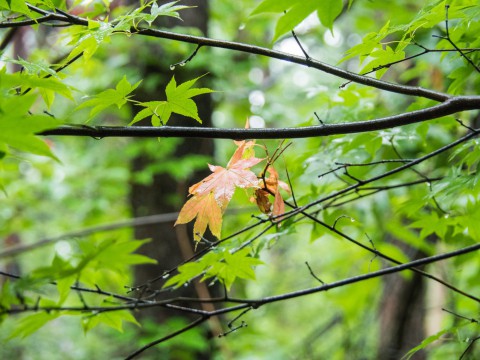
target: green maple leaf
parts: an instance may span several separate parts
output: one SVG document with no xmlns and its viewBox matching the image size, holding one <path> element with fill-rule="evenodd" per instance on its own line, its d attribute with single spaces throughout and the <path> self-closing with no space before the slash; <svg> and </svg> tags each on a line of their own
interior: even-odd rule
<svg viewBox="0 0 480 360">
<path fill-rule="evenodd" d="M 324 0 L 320 2 L 316 0 L 263 0 L 254 10 L 251 15 L 252 16 L 264 13 L 281 13 L 282 15 L 277 22 L 273 39 L 274 43 L 279 37 L 293 29 L 312 13 L 316 11 L 318 18 L 323 25 L 332 31 L 334 20 L 339 16 L 343 9 L 343 2 L 340 0 Z M 349 6 L 352 4 L 349 0 Z"/>
<path fill-rule="evenodd" d="M 178 11 L 184 9 L 191 8 L 194 6 L 176 5 L 177 1 L 173 1 L 160 6 L 155 2 L 152 3 L 151 8 L 151 13 L 143 18 L 150 26 L 155 19 L 160 16 L 168 16 L 176 18 L 181 19 Z"/>
<path fill-rule="evenodd" d="M 171 117 L 172 113 L 176 113 L 196 120 L 200 123 L 203 123 L 198 114 L 198 109 L 192 97 L 207 93 L 215 92 L 208 88 L 191 88 L 201 76 L 189 81 L 183 83 L 177 86 L 177 85 L 174 75 L 167 86 L 165 91 L 167 100 L 165 101 L 154 101 L 141 103 L 137 104 L 146 108 L 141 110 L 134 118 L 130 124 L 131 125 L 151 115 L 151 121 L 153 126 L 165 125 Z"/>
<path fill-rule="evenodd" d="M 131 95 L 128 95 L 132 92 L 137 88 L 141 81 L 138 82 L 133 85 L 130 84 L 126 78 L 125 75 L 117 85 L 115 89 L 109 89 L 102 92 L 94 96 L 90 99 L 79 105 L 76 110 L 84 109 L 82 108 L 92 107 L 89 116 L 89 120 L 97 114 L 110 106 L 115 105 L 120 108 L 130 99 Z"/>
<path fill-rule="evenodd" d="M 231 253 L 227 250 L 223 250 L 224 261 L 215 263 L 212 267 L 207 270 L 206 273 L 202 279 L 213 277 L 217 277 L 229 290 L 236 279 L 237 278 L 255 280 L 254 266 L 265 264 L 261 260 L 250 256 L 250 249 L 246 248 L 236 253 Z"/>
<path fill-rule="evenodd" d="M 0 157 L 6 156 L 7 150 L 7 146 L 22 151 L 39 155 L 51 157 L 58 160 L 52 152 L 46 142 L 35 135 L 35 134 L 44 130 L 55 128 L 62 123 L 58 120 L 48 115 L 27 115 L 37 97 L 34 93 L 23 96 L 10 97 L 6 96 L 0 100 Z"/>
</svg>

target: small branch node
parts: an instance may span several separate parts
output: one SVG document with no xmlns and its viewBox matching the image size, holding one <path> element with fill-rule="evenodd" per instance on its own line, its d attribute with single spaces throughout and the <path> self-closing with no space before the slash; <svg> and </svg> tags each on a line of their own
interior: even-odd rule
<svg viewBox="0 0 480 360">
<path fill-rule="evenodd" d="M 345 171 L 344 172 L 346 176 L 347 176 L 358 183 L 360 185 L 364 184 L 365 183 L 364 181 L 357 178 L 352 175 L 348 172 L 348 167 L 345 166 L 344 169 Z"/>
<path fill-rule="evenodd" d="M 473 132 L 474 132 L 478 131 L 473 128 L 467 125 L 461 120 L 457 118 L 454 119 L 462 126 Z"/>
<path fill-rule="evenodd" d="M 298 45 L 305 57 L 307 64 L 312 60 L 311 58 L 306 51 L 299 40 L 293 29 L 291 32 L 294 39 Z"/>
<path fill-rule="evenodd" d="M 250 306 L 233 319 L 232 320 L 228 322 L 227 326 L 229 329 L 229 331 L 223 333 L 218 335 L 219 338 L 227 336 L 227 335 L 240 329 L 248 326 L 246 322 L 242 320 L 240 324 L 234 327 L 234 323 L 238 320 L 244 315 L 248 312 L 254 308 Z"/>
<path fill-rule="evenodd" d="M 367 233 L 365 233 L 365 235 L 369 241 L 372 247 L 374 254 L 375 254 L 371 259 L 369 263 L 369 271 L 370 273 L 370 269 L 371 265 L 375 259 L 376 258 L 378 257 L 378 253 L 379 253 L 375 246 L 374 242 L 373 241 Z"/>
<path fill-rule="evenodd" d="M 343 218 L 347 218 L 350 219 L 351 222 L 355 222 L 355 219 L 353 217 L 346 215 L 342 215 L 338 217 L 335 221 L 332 227 L 334 230 L 336 227 L 336 225 L 339 220 Z"/>
<path fill-rule="evenodd" d="M 33 310 L 36 311 L 39 309 L 39 303 L 41 299 L 40 295 L 39 297 L 37 297 L 35 304 L 33 307 Z"/>
<path fill-rule="evenodd" d="M 176 66 L 180 66 L 182 67 L 184 66 L 194 58 L 197 54 L 199 50 L 203 45 L 202 44 L 198 44 L 196 48 L 191 55 L 187 58 L 179 62 L 173 64 L 169 67 L 171 71 L 175 70 Z"/>
<path fill-rule="evenodd" d="M 325 127 L 325 124 L 322 119 L 321 119 L 317 113 L 318 112 L 314 112 L 314 116 L 315 115 L 317 119 L 323 127 L 324 125 Z"/>
<path fill-rule="evenodd" d="M 313 271 L 311 267 L 308 262 L 309 261 L 305 261 L 305 263 L 312 277 L 313 277 L 319 282 L 323 285 L 325 285 L 325 282 L 323 281 L 317 276 L 316 275 Z"/>
<path fill-rule="evenodd" d="M 240 329 L 248 326 L 248 325 L 245 321 L 241 321 L 240 325 L 237 326 L 233 328 L 230 328 L 230 330 L 221 334 L 218 335 L 219 338 L 224 337 L 225 337 L 230 334 Z"/>
<path fill-rule="evenodd" d="M 479 320 L 472 318 L 467 317 L 460 314 L 454 312 L 445 308 L 442 308 L 441 310 L 455 316 L 456 317 L 466 320 L 472 323 L 480 323 Z"/>
</svg>

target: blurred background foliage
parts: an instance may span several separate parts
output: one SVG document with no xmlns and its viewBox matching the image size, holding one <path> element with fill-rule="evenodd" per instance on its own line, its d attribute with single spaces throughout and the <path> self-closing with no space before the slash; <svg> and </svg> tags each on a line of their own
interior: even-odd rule
<svg viewBox="0 0 480 360">
<path fill-rule="evenodd" d="M 132 216 L 128 196 L 132 183 L 151 184 L 154 175 L 168 174 L 181 183 L 208 163 L 225 165 L 235 148 L 230 140 L 216 140 L 214 158 L 193 154 L 179 160 L 171 158 L 179 142 L 175 139 L 145 139 L 138 141 L 124 138 L 102 139 L 50 137 L 47 142 L 59 161 L 15 151 L 1 161 L 0 238 L 5 240 L 0 249 L 11 247 L 7 240 L 15 236 L 14 245 L 29 245 L 45 238 L 96 225 L 114 223 Z M 318 125 L 319 119 L 326 123 L 365 120 L 395 114 L 425 106 L 430 101 L 412 99 L 355 84 L 341 87 L 346 81 L 308 68 L 262 57 L 220 49 L 203 48 L 185 68 L 209 69 L 206 78 L 214 100 L 213 124 L 217 127 L 243 127 L 248 118 L 252 127 L 273 128 Z M 323 293 L 274 304 L 252 311 L 242 318 L 249 325 L 223 338 L 204 340 L 202 329 L 194 329 L 144 355 L 142 359 L 191 359 L 210 348 L 213 359 L 373 359 L 379 348 L 381 311 L 386 282 L 377 279 Z M 446 153 L 405 172 L 382 181 L 382 186 L 404 183 L 418 179 L 444 177 L 440 182 L 401 187 L 323 211 L 321 217 L 328 225 L 340 218 L 336 229 L 401 261 L 409 261 L 417 250 L 428 256 L 480 241 L 477 169 L 480 155 L 476 138 L 454 152 Z M 453 117 L 374 133 L 293 140 L 276 165 L 283 179 L 287 168 L 297 202 L 304 205 L 353 181 L 344 175 L 325 174 L 340 163 L 363 163 L 401 157 L 409 159 L 422 156 L 458 138 L 467 131 Z M 236 280 L 230 295 L 237 297 L 259 298 L 319 285 L 305 264 L 325 283 L 386 267 L 386 263 L 307 220 L 299 220 L 270 231 L 252 246 L 265 264 L 256 268 L 256 281 Z M 109 327 L 96 327 L 84 334 L 89 327 L 77 314 L 54 319 L 29 337 L 7 340 L 18 327 L 21 316 L 5 318 L 0 329 L 0 357 L 24 359 L 120 359 L 132 350 L 181 327 L 187 321 L 177 316 L 160 324 L 143 320 L 141 328 L 128 315 L 114 320 Z M 341 60 L 370 33 L 378 34 L 387 21 L 400 29 L 378 40 L 396 47 L 404 34 L 402 25 L 411 23 L 424 5 L 417 1 L 399 0 L 386 2 L 356 0 L 338 17 L 331 31 L 321 25 L 315 13 L 308 17 L 294 30 L 310 57 L 359 73 L 372 57 L 361 64 L 357 56 Z M 186 58 L 196 46 L 154 38 L 113 36 L 89 61 L 77 61 L 63 71 L 67 83 L 75 87 L 74 97 L 79 104 L 83 97 L 114 87 L 125 74 L 132 85 L 140 80 L 141 68 L 160 57 L 167 71 L 143 79 L 142 91 L 164 88 L 172 76 L 184 72 L 183 66 L 170 71 L 168 66 Z M 479 331 L 477 323 L 464 326 L 464 320 L 441 311 L 442 307 L 471 318 L 478 316 L 478 304 L 430 282 L 426 286 L 426 295 L 422 309 L 425 338 L 445 329 L 454 329 L 428 348 L 427 359 L 457 358 Z M 278 14 L 250 15 L 259 2 L 209 0 L 209 36 L 267 47 L 303 56 L 293 36 L 285 34 L 272 44 Z M 458 94 L 475 94 L 480 76 L 456 53 L 431 53 L 391 67 L 381 78 Z M 0 258 L 2 268 L 18 270 L 19 275 L 38 274 L 43 267 L 76 266 L 108 241 L 133 244 L 133 230 L 124 227 L 112 231 L 65 239 L 11 258 Z M 135 283 L 129 265 L 151 261 L 146 258 L 134 258 L 133 248 L 120 252 L 126 261 L 91 261 L 81 279 L 65 275 L 66 284 L 78 282 L 124 294 L 124 287 Z M 472 254 L 431 265 L 426 269 L 469 293 L 478 294 L 479 254 Z M 228 235 L 254 222 L 259 212 L 249 201 L 250 195 L 238 191 L 230 207 L 243 210 L 224 217 L 223 234 Z M 67 53 L 56 32 L 31 33 L 33 46 L 28 58 L 30 62 L 56 59 Z M 432 11 L 432 26 L 416 29 L 415 42 L 432 49 L 445 47 L 443 40 L 431 36 L 444 34 L 444 16 Z M 452 34 L 460 47 L 478 47 L 479 18 L 472 17 L 465 26 L 460 18 L 452 21 Z M 73 111 L 76 105 L 57 95 L 50 111 L 56 118 L 83 125 L 89 111 Z M 91 125 L 126 125 L 132 120 L 132 108 L 110 108 L 91 121 Z M 363 179 L 378 175 L 399 164 L 385 164 L 348 168 L 351 176 Z M 131 171 L 131 160 L 138 155 L 147 156 L 151 163 L 139 172 Z M 226 248 L 235 248 L 253 235 L 249 232 L 233 239 Z M 478 120 L 467 113 L 459 115 L 464 122 L 478 128 Z M 280 141 L 257 141 L 273 153 Z M 422 50 L 411 43 L 404 50 L 407 57 Z M 200 35 L 199 30 L 184 27 L 171 30 Z M 66 303 L 79 305 L 81 301 L 72 294 Z M 179 209 L 183 200 L 173 196 L 171 201 Z M 474 4 L 467 1 L 452 1 L 460 7 Z M 435 1 L 430 5 L 444 8 L 444 2 Z M 41 295 L 58 300 L 59 293 Z M 257 148 L 257 157 L 265 156 L 262 149 Z M 478 52 L 471 54 L 472 60 L 479 60 Z M 473 348 L 472 359 L 480 354 Z"/>
</svg>

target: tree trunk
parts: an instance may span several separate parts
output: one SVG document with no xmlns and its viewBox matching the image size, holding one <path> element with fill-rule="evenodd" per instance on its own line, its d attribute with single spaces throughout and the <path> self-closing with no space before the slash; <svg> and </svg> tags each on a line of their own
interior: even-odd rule
<svg viewBox="0 0 480 360">
<path fill-rule="evenodd" d="M 401 274 L 394 274 L 383 277 L 384 288 L 382 300 L 380 306 L 380 335 L 377 359 L 382 360 L 396 360 L 400 359 L 411 349 L 423 341 L 426 336 L 425 331 L 425 280 L 420 274 L 411 272 L 411 277 L 407 279 Z M 395 244 L 412 255 L 412 260 L 416 260 L 425 256 L 425 254 L 417 250 L 412 249 L 403 244 Z M 422 360 L 426 358 L 425 351 L 418 351 L 413 358 L 416 360 Z"/>
<path fill-rule="evenodd" d="M 174 267 L 193 254 L 192 239 L 191 233 L 185 225 L 174 227 L 174 221 L 135 228 L 135 238 L 152 240 L 140 249 L 141 253 L 157 260 L 159 264 L 137 266 L 135 270 L 135 280 L 137 285 L 150 283 L 152 279 L 158 278 L 164 271 Z M 207 174 L 196 173 L 192 178 L 180 183 L 166 172 L 155 175 L 150 185 L 132 183 L 131 187 L 130 198 L 132 213 L 135 217 L 174 212 L 179 210 L 186 197 L 189 186 Z M 161 41 L 158 48 L 154 44 L 150 50 L 156 55 L 154 60 L 140 66 L 145 69 L 142 75 L 143 79 L 164 74 L 163 78 L 168 79 L 175 75 L 177 84 L 194 78 L 207 72 L 198 69 L 194 71 L 187 65 L 175 73 L 170 70 L 171 63 L 167 63 L 162 56 L 162 47 L 169 44 Z M 192 5 L 197 7 L 182 12 L 182 23 L 173 18 L 163 19 L 163 25 L 174 26 L 189 26 L 198 27 L 206 36 L 208 19 L 207 0 L 201 1 L 184 1 L 181 5 Z M 183 141 L 177 146 L 174 157 L 181 158 L 192 154 L 213 156 L 213 142 L 209 139 L 189 139 Z M 141 312 L 139 316 L 159 322 L 164 322 L 173 316 L 180 316 L 185 318 L 188 322 L 198 317 L 181 313 L 173 314 L 171 309 L 151 308 Z M 212 101 L 209 95 L 202 95 L 195 99 L 203 126 L 211 126 Z M 197 283 L 190 287 L 179 289 L 178 296 L 201 297 L 208 297 L 211 290 L 203 283 Z M 137 94 L 136 98 L 141 101 L 159 100 L 164 92 L 165 83 L 161 87 L 149 93 Z M 151 159 L 147 156 L 138 156 L 132 161 L 132 172 L 140 171 L 151 163 Z M 195 126 L 184 118 L 178 120 L 173 114 L 168 125 L 180 126 L 184 124 Z M 217 336 L 220 331 L 218 321 L 210 328 L 212 334 Z M 195 359 L 210 358 L 211 353 L 195 354 Z M 151 284 L 151 289 L 159 289 L 163 283 L 157 281 Z M 213 305 L 207 304 L 202 309 L 207 310 L 214 310 Z M 162 139 L 158 145 L 158 152 L 162 151 Z M 152 140 L 137 140 L 139 141 L 158 141 Z M 161 337 L 167 334 L 157 334 Z M 160 293 L 157 299 L 162 298 Z M 167 293 L 170 298 L 172 293 Z M 199 82 L 206 80 L 202 78 Z"/>
</svg>

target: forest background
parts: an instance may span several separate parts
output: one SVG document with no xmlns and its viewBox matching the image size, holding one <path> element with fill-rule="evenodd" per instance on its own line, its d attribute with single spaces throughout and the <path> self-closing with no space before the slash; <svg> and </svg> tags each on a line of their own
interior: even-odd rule
<svg viewBox="0 0 480 360">
<path fill-rule="evenodd" d="M 26 359 L 154 358 L 191 359 L 321 359 L 476 358 L 478 333 L 480 213 L 478 175 L 480 152 L 478 145 L 480 7 L 476 1 L 306 1 L 211 1 L 129 3 L 120 1 L 0 0 L 1 19 L 0 126 L 1 234 L 0 357 Z"/>
</svg>

